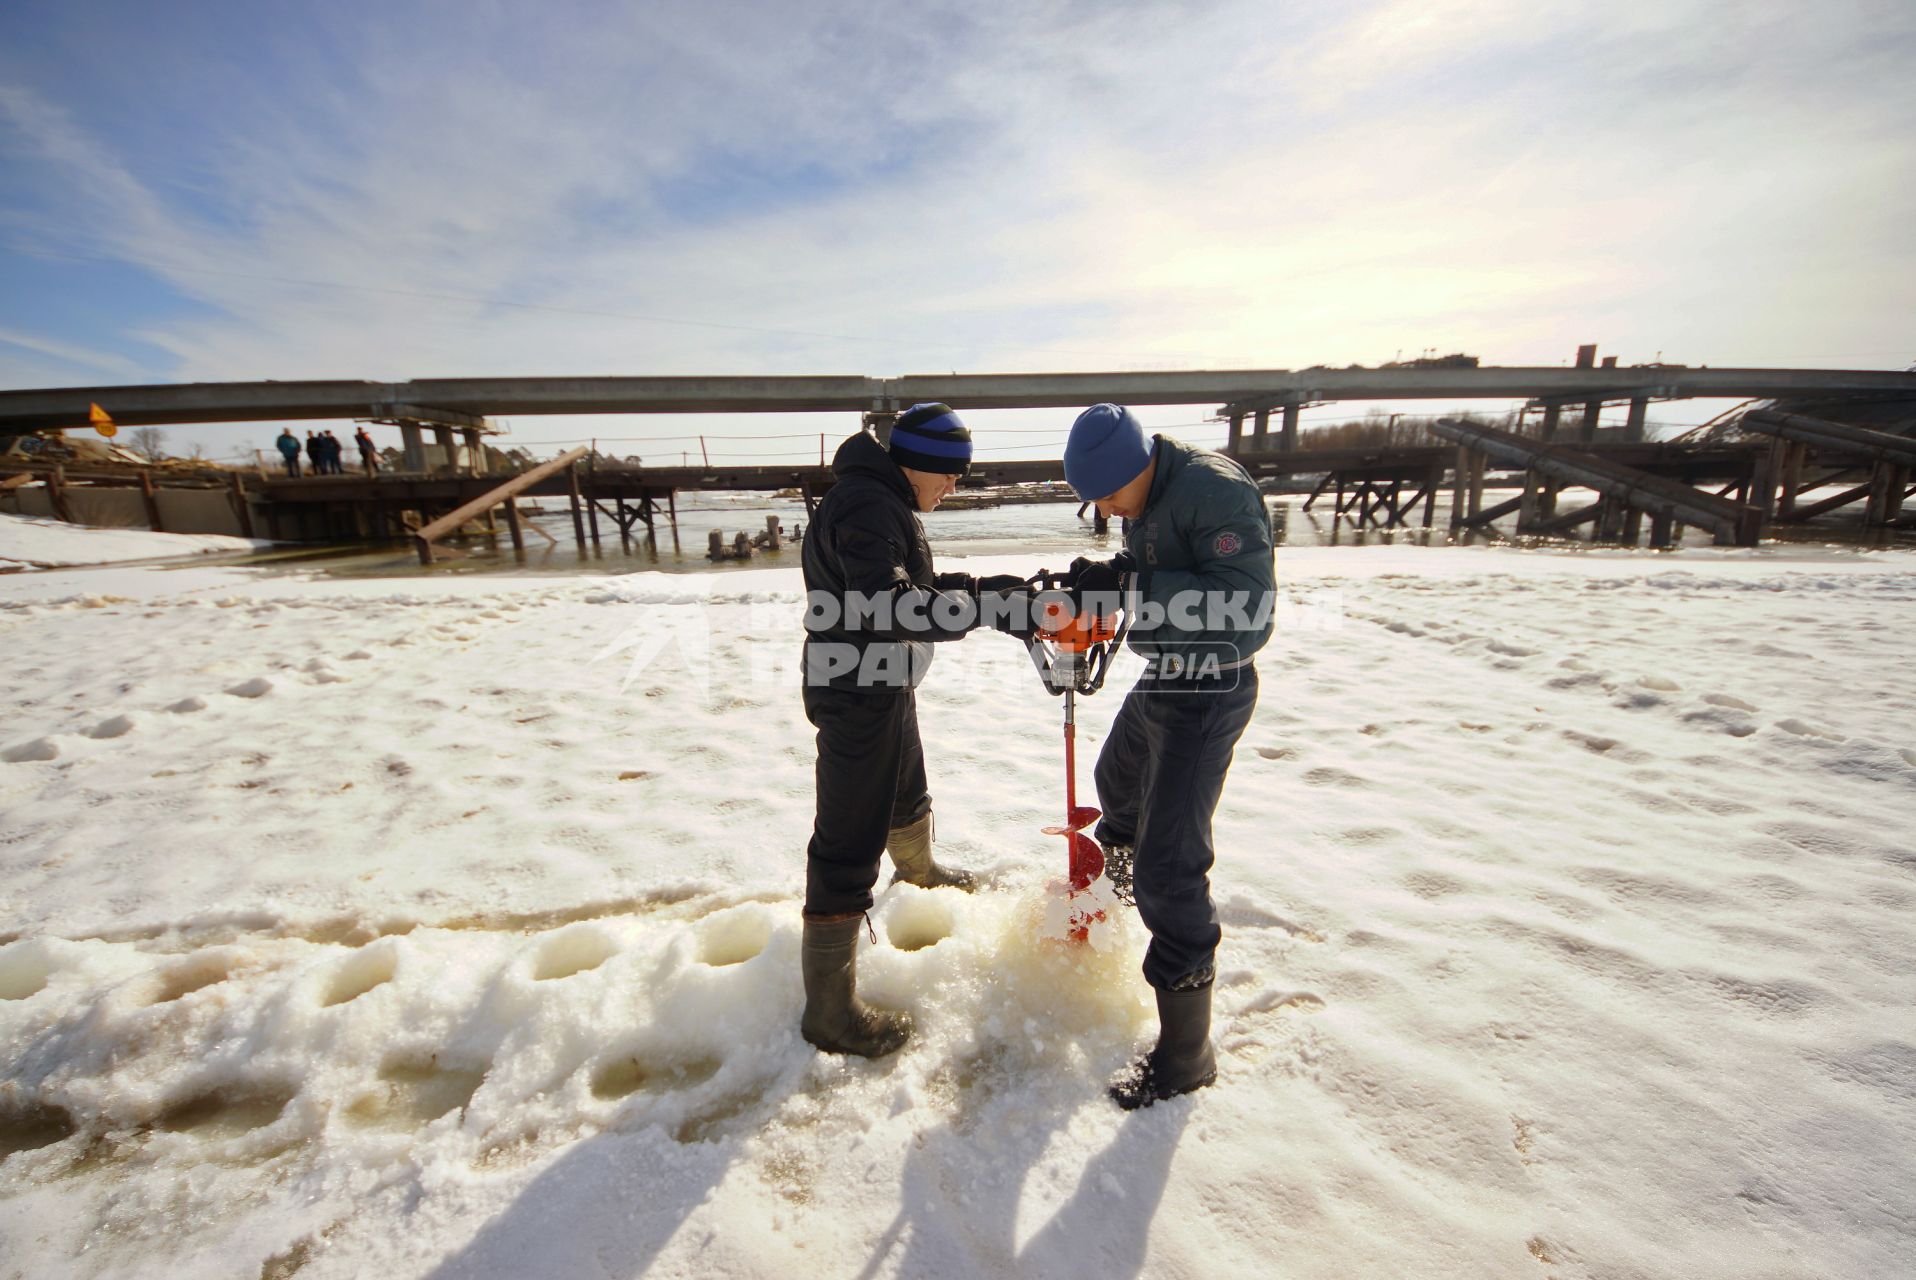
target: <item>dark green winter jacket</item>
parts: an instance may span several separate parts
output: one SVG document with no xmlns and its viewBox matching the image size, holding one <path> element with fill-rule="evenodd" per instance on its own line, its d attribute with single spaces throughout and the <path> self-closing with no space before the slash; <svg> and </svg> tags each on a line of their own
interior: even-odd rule
<svg viewBox="0 0 1916 1280">
<path fill-rule="evenodd" d="M 1226 668 L 1246 662 L 1271 638 L 1275 587 L 1274 555 L 1268 515 L 1261 495 L 1247 472 L 1230 458 L 1159 435 L 1154 448 L 1156 471 L 1141 516 L 1125 523 L 1125 544 L 1138 563 L 1140 608 L 1128 645 L 1159 667 L 1201 674 L 1206 668 Z"/>
</svg>

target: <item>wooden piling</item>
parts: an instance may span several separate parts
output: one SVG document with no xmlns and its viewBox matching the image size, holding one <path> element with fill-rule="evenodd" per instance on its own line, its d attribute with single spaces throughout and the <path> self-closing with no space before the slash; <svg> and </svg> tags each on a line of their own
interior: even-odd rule
<svg viewBox="0 0 1916 1280">
<path fill-rule="evenodd" d="M 570 510 L 575 533 L 575 542 L 577 550 L 584 553 L 586 544 L 586 534 L 576 464 L 566 469 Z"/>
<path fill-rule="evenodd" d="M 232 477 L 231 486 L 231 499 L 244 537 L 251 538 L 255 535 L 249 501 L 239 474 L 235 473 Z"/>
<path fill-rule="evenodd" d="M 516 498 L 509 496 L 503 503 L 510 537 L 516 554 L 523 556 L 525 549 L 525 543 L 521 515 L 516 504 Z"/>
<path fill-rule="evenodd" d="M 150 472 L 142 470 L 140 477 L 142 496 L 150 527 L 154 532 L 164 532 L 156 491 Z"/>
</svg>

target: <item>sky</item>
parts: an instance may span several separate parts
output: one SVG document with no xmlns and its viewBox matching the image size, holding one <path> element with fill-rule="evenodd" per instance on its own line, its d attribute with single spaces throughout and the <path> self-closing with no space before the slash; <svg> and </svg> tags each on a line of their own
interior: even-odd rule
<svg viewBox="0 0 1916 1280">
<path fill-rule="evenodd" d="M 1563 365 L 1583 341 L 1628 363 L 1906 368 L 1916 353 L 1916 10 L 1905 0 L 1721 0 L 1083 3 L 552 3 L 10 3 L 0 7 L 0 387 L 470 375 L 829 374 L 1306 367 L 1464 350 L 1494 364 Z M 856 427 L 820 414 L 728 418 L 512 418 L 514 443 L 620 437 L 624 453 L 703 430 L 743 461 Z M 1055 448 L 1070 414 L 988 414 L 974 422 L 985 454 Z M 265 445 L 275 427 L 171 427 L 174 451 Z M 1143 415 L 1202 443 L 1223 439 L 1207 404 Z M 1683 403 L 1653 406 L 1651 420 L 1682 426 L 1710 415 Z M 1313 410 L 1306 423 L 1360 413 L 1349 404 Z"/>
</svg>

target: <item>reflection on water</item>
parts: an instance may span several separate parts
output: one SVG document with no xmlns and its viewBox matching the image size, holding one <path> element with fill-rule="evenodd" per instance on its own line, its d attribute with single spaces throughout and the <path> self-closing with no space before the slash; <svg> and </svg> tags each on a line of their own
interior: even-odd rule
<svg viewBox="0 0 1916 1280">
<path fill-rule="evenodd" d="M 410 544 L 290 545 L 221 562 L 353 578 L 488 573 L 579 575 L 653 571 L 702 573 L 798 566 L 799 546 L 790 540 L 778 551 L 759 550 L 748 560 L 715 563 L 707 559 L 708 533 L 717 528 L 728 545 L 735 534 L 763 532 L 768 516 L 777 516 L 787 537 L 810 523 L 802 503 L 751 496 L 702 495 L 680 501 L 677 535 L 662 513 L 651 541 L 640 524 L 625 544 L 611 520 L 601 519 L 599 543 L 577 548 L 569 512 L 562 507 L 529 517 L 524 555 L 516 556 L 502 526 L 497 539 L 481 537 L 435 544 L 436 564 L 421 567 Z M 1095 534 L 1088 514 L 1080 520 L 1076 503 L 1053 502 L 931 513 L 923 518 L 935 552 L 945 556 L 1017 555 L 1034 557 L 1043 567 L 1060 568 L 1074 555 L 1114 553 L 1122 544 L 1116 524 L 1104 535 Z M 1305 494 L 1273 495 L 1267 501 L 1278 546 L 1505 545 L 1572 549 L 1591 546 L 1586 525 L 1583 537 L 1515 537 L 1508 530 L 1515 517 L 1500 522 L 1503 528 L 1450 532 L 1448 491 L 1433 503 L 1430 528 L 1423 528 L 1421 505 L 1407 528 L 1358 528 L 1352 515 L 1336 518 L 1328 495 L 1305 509 Z M 1916 530 L 1863 530 L 1853 514 L 1810 526 L 1772 526 L 1767 541 L 1883 548 L 1916 548 Z M 1705 548 L 1714 542 L 1709 531 L 1687 528 L 1680 545 Z M 1486 490 L 1485 506 L 1518 492 Z"/>
</svg>

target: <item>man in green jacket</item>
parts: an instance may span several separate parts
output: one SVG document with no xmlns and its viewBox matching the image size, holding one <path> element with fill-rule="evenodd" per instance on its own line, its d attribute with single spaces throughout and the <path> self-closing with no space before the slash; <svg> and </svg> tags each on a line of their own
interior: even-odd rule
<svg viewBox="0 0 1916 1280">
<path fill-rule="evenodd" d="M 1271 637 L 1274 587 L 1273 545 L 1263 499 L 1247 473 L 1229 458 L 1161 436 L 1147 439 L 1136 417 L 1120 406 L 1101 403 L 1075 421 L 1065 453 L 1066 478 L 1080 498 L 1123 520 L 1126 550 L 1109 562 L 1075 561 L 1074 585 L 1084 599 L 1113 598 L 1130 577 L 1134 618 L 1129 646 L 1147 660 L 1146 672 L 1123 701 L 1094 773 L 1103 816 L 1095 834 L 1107 852 L 1107 873 L 1121 894 L 1131 893 L 1152 937 L 1143 968 L 1158 1005 L 1161 1031 L 1155 1048 L 1111 1089 L 1117 1103 L 1129 1110 L 1206 1086 L 1217 1078 L 1209 1023 L 1215 952 L 1221 936 L 1208 884 L 1213 861 L 1212 820 L 1236 743 L 1253 715 L 1259 685 L 1253 657 Z"/>
</svg>

